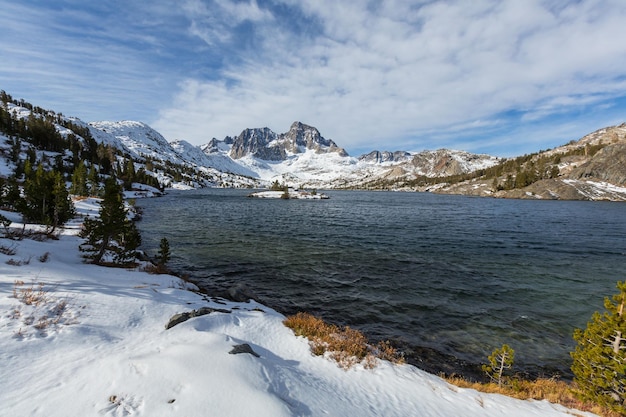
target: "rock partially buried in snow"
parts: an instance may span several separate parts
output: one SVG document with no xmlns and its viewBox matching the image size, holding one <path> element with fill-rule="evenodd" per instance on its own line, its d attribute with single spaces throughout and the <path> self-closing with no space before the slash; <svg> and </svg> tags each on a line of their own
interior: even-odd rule
<svg viewBox="0 0 626 417">
<path fill-rule="evenodd" d="M 258 358 L 261 356 L 255 352 L 251 347 L 249 344 L 241 344 L 239 345 L 234 345 L 232 350 L 228 353 L 231 354 L 238 354 L 247 353 L 252 355 Z"/>
<path fill-rule="evenodd" d="M 201 316 L 209 314 L 215 312 L 228 313 L 232 312 L 230 310 L 220 309 L 215 309 L 207 307 L 202 307 L 202 308 L 188 312 L 176 314 L 170 318 L 168 322 L 165 326 L 166 330 L 171 328 L 192 318 Z"/>
</svg>

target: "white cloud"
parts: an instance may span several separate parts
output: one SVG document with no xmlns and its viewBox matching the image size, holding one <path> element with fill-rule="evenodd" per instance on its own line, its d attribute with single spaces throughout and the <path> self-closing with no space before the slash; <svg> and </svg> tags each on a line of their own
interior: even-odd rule
<svg viewBox="0 0 626 417">
<path fill-rule="evenodd" d="M 453 125 L 470 124 L 477 120 L 488 121 L 506 111 L 528 111 L 536 117 L 546 117 L 573 107 L 588 105 L 623 94 L 623 78 L 626 73 L 626 24 L 626 4 L 618 1 L 547 2 L 538 0 L 518 1 L 437 1 L 415 7 L 405 2 L 396 2 L 395 7 L 368 8 L 365 2 L 340 2 L 332 1 L 300 2 L 284 0 L 290 7 L 300 7 L 305 16 L 319 24 L 324 31 L 315 37 L 293 37 L 274 22 L 264 30 L 263 48 L 247 61 L 223 70 L 230 82 L 189 80 L 182 84 L 174 106 L 162 110 L 157 126 L 170 137 L 181 137 L 199 143 L 211 136 L 222 137 L 249 127 L 268 126 L 278 131 L 285 131 L 293 120 L 300 120 L 314 125 L 347 148 L 377 142 L 379 147 L 397 148 L 394 141 Z"/>
<path fill-rule="evenodd" d="M 155 110 L 155 103 L 166 96 L 161 88 L 168 84 L 167 75 L 150 65 L 149 60 L 130 43 L 136 43 L 144 48 L 149 44 L 156 48 L 161 43 L 157 38 L 145 35 L 129 27 L 125 22 L 107 14 L 102 10 L 93 11 L 75 10 L 69 7 L 38 8 L 19 2 L 3 2 L 0 14 L 0 25 L 3 29 L 3 35 L 0 41 L 0 54 L 2 61 L 0 68 L 0 87 L 17 98 L 23 98 L 37 105 L 89 120 L 109 118 L 149 117 Z M 138 25 L 142 24 L 139 15 L 134 19 L 124 16 Z M 97 4 L 105 9 L 113 5 Z M 143 17 L 150 15 L 145 11 Z"/>
<path fill-rule="evenodd" d="M 546 121 L 554 117 L 564 119 L 579 111 L 599 126 L 614 118 L 621 108 L 610 104 L 626 95 L 626 3 L 621 0 L 506 0 L 370 1 L 230 0 L 141 1 L 128 3 L 115 0 L 90 4 L 66 0 L 45 7 L 17 2 L 1 2 L 0 19 L 4 37 L 0 38 L 0 88 L 38 104 L 91 120 L 106 118 L 138 118 L 152 124 L 169 139 L 182 138 L 196 144 L 238 133 L 244 128 L 267 126 L 280 133 L 296 120 L 311 124 L 352 152 L 366 148 L 415 149 L 454 145 L 475 149 L 491 147 L 490 138 L 508 140 L 497 132 L 550 127 Z M 599 106 L 608 106 L 607 112 L 593 112 Z"/>
</svg>

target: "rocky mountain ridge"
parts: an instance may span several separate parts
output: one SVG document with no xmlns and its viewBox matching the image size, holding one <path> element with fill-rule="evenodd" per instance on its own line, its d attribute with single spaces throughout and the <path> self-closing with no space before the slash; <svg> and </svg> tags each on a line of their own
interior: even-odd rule
<svg viewBox="0 0 626 417">
<path fill-rule="evenodd" d="M 591 133 L 576 141 L 571 141 L 567 144 L 550 150 L 508 160 L 510 167 L 499 170 L 485 170 L 472 177 L 459 180 L 442 181 L 437 184 L 424 184 L 413 188 L 418 191 L 425 191 L 505 198 L 530 199 L 595 200 L 626 201 L 626 123 L 620 125 L 603 128 Z"/>
<path fill-rule="evenodd" d="M 506 159 L 460 151 L 442 149 L 415 153 L 404 151 L 373 151 L 357 158 L 350 156 L 332 140 L 325 139 L 316 128 L 296 121 L 287 132 L 278 134 L 267 128 L 244 129 L 240 134 L 219 140 L 214 138 L 201 146 L 195 146 L 183 140 L 170 141 L 144 123 L 132 121 L 84 123 L 80 120 L 34 108 L 39 116 L 49 121 L 63 138 L 75 137 L 87 143 L 80 135 L 88 135 L 97 145 L 116 149 L 118 164 L 130 159 L 134 162 L 135 168 L 155 177 L 165 187 L 263 187 L 275 181 L 302 188 L 399 190 L 408 191 L 424 191 L 510 198 L 600 199 L 626 200 L 626 124 L 601 129 L 580 139 L 550 150 L 520 157 Z M 2 108 L 16 120 L 26 120 L 33 113 L 33 106 L 21 101 L 5 101 Z M 7 153 L 10 137 L 4 137 L 4 148 Z"/>
<path fill-rule="evenodd" d="M 342 156 L 349 156 L 344 149 L 338 147 L 333 141 L 323 138 L 317 129 L 299 122 L 294 122 L 287 133 L 277 134 L 268 128 L 248 128 L 235 138 L 226 137 L 224 144 L 232 143 L 229 155 L 235 160 L 250 155 L 261 160 L 272 161 L 285 161 L 289 153 L 294 154 L 302 153 L 309 149 L 319 153 L 335 152 Z M 213 141 L 212 149 L 218 145 Z"/>
</svg>

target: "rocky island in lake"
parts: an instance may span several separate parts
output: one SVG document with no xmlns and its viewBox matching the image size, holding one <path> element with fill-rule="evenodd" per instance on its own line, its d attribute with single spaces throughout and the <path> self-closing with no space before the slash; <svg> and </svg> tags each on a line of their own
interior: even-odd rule
<svg viewBox="0 0 626 417">
<path fill-rule="evenodd" d="M 290 188 L 283 190 L 267 190 L 255 192 L 248 195 L 248 197 L 256 198 L 295 199 L 329 199 L 328 195 L 314 191 L 299 190 L 297 189 Z"/>
</svg>

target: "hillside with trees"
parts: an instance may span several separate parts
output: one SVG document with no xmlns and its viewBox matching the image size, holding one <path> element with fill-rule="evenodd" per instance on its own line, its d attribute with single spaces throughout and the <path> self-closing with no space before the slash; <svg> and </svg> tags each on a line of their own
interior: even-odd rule
<svg viewBox="0 0 626 417">
<path fill-rule="evenodd" d="M 486 196 L 505 198 L 533 199 L 596 200 L 626 200 L 626 123 L 622 125 L 601 129 L 586 136 L 581 139 L 553 149 L 517 157 L 505 159 L 495 166 L 465 174 L 442 177 L 428 177 L 424 176 L 413 179 L 396 178 L 388 180 L 376 179 L 362 184 L 362 188 L 425 191 L 438 193 Z"/>
</svg>

